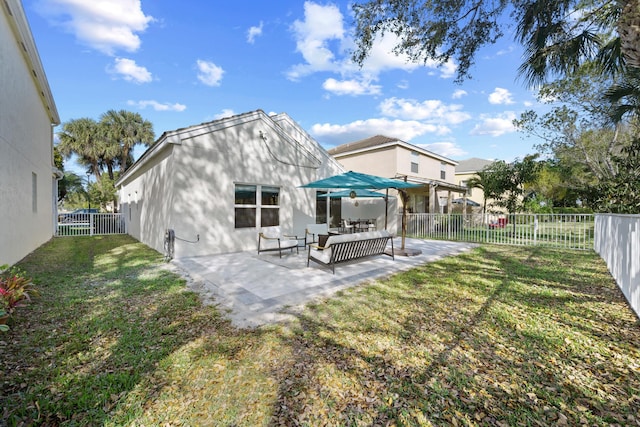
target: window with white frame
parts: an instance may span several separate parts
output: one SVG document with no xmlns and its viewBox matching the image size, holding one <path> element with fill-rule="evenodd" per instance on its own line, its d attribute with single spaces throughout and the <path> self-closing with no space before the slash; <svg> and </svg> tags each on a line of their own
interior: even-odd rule
<svg viewBox="0 0 640 427">
<path fill-rule="evenodd" d="M 445 162 L 441 162 L 441 166 L 440 177 L 441 180 L 446 180 L 446 168 L 447 164 Z"/>
<path fill-rule="evenodd" d="M 462 181 L 460 181 L 460 185 L 467 188 L 466 192 L 467 196 L 471 196 L 472 194 L 472 188 L 468 186 L 468 181 L 464 180 Z"/>
<path fill-rule="evenodd" d="M 418 173 L 419 171 L 419 153 L 412 150 L 411 155 L 411 172 L 414 173 Z"/>
<path fill-rule="evenodd" d="M 242 184 L 236 184 L 235 189 L 235 228 L 246 228 L 275 226 L 279 225 L 279 198 L 280 188 L 274 186 Z"/>
</svg>

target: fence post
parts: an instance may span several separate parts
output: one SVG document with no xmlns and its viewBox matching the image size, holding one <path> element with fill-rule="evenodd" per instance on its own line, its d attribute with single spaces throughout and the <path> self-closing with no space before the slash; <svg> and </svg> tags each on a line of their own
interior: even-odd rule
<svg viewBox="0 0 640 427">
<path fill-rule="evenodd" d="M 538 244 L 537 243 L 538 224 L 538 218 L 537 214 L 534 214 L 534 245 Z"/>
</svg>

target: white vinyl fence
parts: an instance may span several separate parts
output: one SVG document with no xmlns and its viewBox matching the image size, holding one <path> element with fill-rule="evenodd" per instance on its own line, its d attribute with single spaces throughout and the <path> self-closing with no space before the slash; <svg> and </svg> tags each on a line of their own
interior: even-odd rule
<svg viewBox="0 0 640 427">
<path fill-rule="evenodd" d="M 596 234 L 594 246 L 595 251 L 601 256 L 606 263 L 609 270 L 634 311 L 640 318 L 640 215 L 596 214 L 595 227 Z"/>
<path fill-rule="evenodd" d="M 60 214 L 58 217 L 56 236 L 89 236 L 96 235 L 127 234 L 126 225 L 124 216 L 120 213 L 80 213 L 76 214 Z"/>
<path fill-rule="evenodd" d="M 497 244 L 558 247 L 582 250 L 592 250 L 594 246 L 594 216 L 590 214 L 522 214 L 504 215 L 482 214 L 428 214 L 407 214 L 407 236 L 427 239 L 448 240 Z M 398 215 L 398 225 L 402 220 L 402 215 Z"/>
</svg>

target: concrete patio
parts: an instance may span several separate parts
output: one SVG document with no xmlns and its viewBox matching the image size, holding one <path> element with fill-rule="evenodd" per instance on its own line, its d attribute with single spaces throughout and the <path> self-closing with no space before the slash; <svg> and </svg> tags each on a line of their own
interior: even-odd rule
<svg viewBox="0 0 640 427">
<path fill-rule="evenodd" d="M 312 262 L 308 268 L 306 248 L 300 248 L 300 253 L 286 251 L 280 259 L 277 252 L 262 253 L 258 255 L 256 251 L 180 258 L 171 261 L 187 279 L 189 288 L 202 296 L 204 303 L 218 305 L 223 312 L 227 311 L 231 321 L 236 327 L 249 328 L 287 320 L 306 303 L 315 299 L 329 296 L 340 290 L 376 279 L 451 255 L 455 255 L 469 250 L 477 245 L 471 243 L 407 239 L 405 247 L 422 250 L 422 254 L 415 256 L 396 256 L 394 261 L 390 256 L 378 256 L 337 266 L 335 275 L 328 269 Z M 400 239 L 396 238 L 393 243 L 397 249 L 400 245 Z"/>
</svg>

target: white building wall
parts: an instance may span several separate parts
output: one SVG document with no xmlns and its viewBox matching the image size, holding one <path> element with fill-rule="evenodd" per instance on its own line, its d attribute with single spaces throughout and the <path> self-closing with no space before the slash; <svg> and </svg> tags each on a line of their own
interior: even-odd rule
<svg viewBox="0 0 640 427">
<path fill-rule="evenodd" d="M 171 222 L 174 186 L 172 185 L 173 171 L 173 160 L 172 153 L 175 147 L 169 144 L 158 153 L 156 162 L 147 164 L 133 174 L 126 185 L 119 190 L 119 199 L 121 203 L 121 211 L 125 216 L 128 234 L 160 252 L 164 251 L 164 234 L 167 227 Z"/>
<path fill-rule="evenodd" d="M 280 187 L 280 223 L 283 231 L 303 236 L 306 224 L 315 223 L 315 190 L 298 188 L 303 184 L 342 172 L 341 168 L 316 144 L 299 143 L 289 137 L 261 111 L 169 133 L 166 138 L 174 143 L 145 168 L 141 168 L 121 182 L 120 197 L 129 222 L 129 233 L 158 251 L 163 251 L 164 234 L 167 229 L 174 229 L 176 237 L 174 257 L 180 257 L 252 250 L 257 248 L 258 228 L 234 229 L 235 184 L 256 184 Z M 135 190 L 141 194 L 136 204 L 124 205 Z"/>
<path fill-rule="evenodd" d="M 4 4 L 0 16 L 0 217 L 0 264 L 13 264 L 50 239 L 53 234 L 52 222 L 53 214 L 52 133 L 52 121 L 43 103 L 31 70 L 11 29 Z M 11 10 L 17 14 L 20 10 L 15 8 Z M 8 3 L 16 7 L 15 1 Z"/>
</svg>

